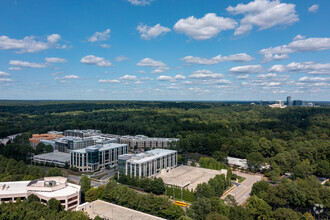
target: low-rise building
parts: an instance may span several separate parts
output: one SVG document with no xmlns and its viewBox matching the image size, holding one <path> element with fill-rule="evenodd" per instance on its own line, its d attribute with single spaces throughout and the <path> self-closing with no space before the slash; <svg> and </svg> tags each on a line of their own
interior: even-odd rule
<svg viewBox="0 0 330 220">
<path fill-rule="evenodd" d="M 239 158 L 231 157 L 228 156 L 227 159 L 228 162 L 227 162 L 229 166 L 237 166 L 239 168 L 243 169 L 247 169 L 248 167 L 247 161 L 248 160 Z"/>
<path fill-rule="evenodd" d="M 61 152 L 65 152 L 69 154 L 70 150 L 75 150 L 84 148 L 95 145 L 95 141 L 96 142 L 93 138 L 89 137 L 84 138 L 76 137 L 72 137 L 66 136 L 68 137 L 63 137 L 55 140 L 55 149 Z"/>
<path fill-rule="evenodd" d="M 123 144 L 109 143 L 110 144 L 98 145 L 90 146 L 82 149 L 76 150 L 71 150 L 70 155 L 70 167 L 76 167 L 79 171 L 86 172 L 91 172 L 113 165 L 117 164 L 118 156 L 128 153 L 128 148 L 127 144 Z"/>
<path fill-rule="evenodd" d="M 36 155 L 33 156 L 33 161 L 37 163 L 41 163 L 45 164 L 47 163 L 56 165 L 60 167 L 65 167 L 66 163 L 68 166 L 70 163 L 70 154 L 68 153 L 60 152 L 56 150 L 54 152 L 42 154 Z"/>
<path fill-rule="evenodd" d="M 34 194 L 39 197 L 40 201 L 43 203 L 45 203 L 52 198 L 59 200 L 64 207 L 65 210 L 75 210 L 80 203 L 80 194 L 81 188 L 79 185 L 68 183 L 67 178 L 63 177 L 43 177 L 45 178 L 29 181 L 4 182 L 0 182 L 0 202 L 10 202 L 8 201 L 16 202 L 18 198 L 22 199 L 26 199 L 29 195 Z"/>
<path fill-rule="evenodd" d="M 31 146 L 35 148 L 40 142 L 42 140 L 52 140 L 63 137 L 63 135 L 54 133 L 48 133 L 44 134 L 34 134 L 33 133 L 32 138 L 29 138 L 30 144 Z"/>
<path fill-rule="evenodd" d="M 79 130 L 75 129 L 73 130 L 65 130 L 64 133 L 65 136 L 79 137 L 81 138 L 88 137 L 92 136 L 99 135 L 102 133 L 101 130 L 94 130 L 90 129 L 86 130 Z"/>
<path fill-rule="evenodd" d="M 118 170 L 126 175 L 135 176 L 139 177 L 144 176 L 149 177 L 154 176 L 164 169 L 169 169 L 173 168 L 177 166 L 177 151 L 173 150 L 159 149 L 152 149 L 154 150 L 147 151 L 143 153 L 135 154 L 126 154 L 119 156 L 118 161 Z"/>
<path fill-rule="evenodd" d="M 128 144 L 130 150 L 132 151 L 136 149 L 140 150 L 141 151 L 145 148 L 149 149 L 153 149 L 158 148 L 163 149 L 174 148 L 179 140 L 180 139 L 172 138 L 153 138 L 142 135 L 137 135 L 135 136 L 123 136 L 119 138 L 119 143 Z"/>
</svg>

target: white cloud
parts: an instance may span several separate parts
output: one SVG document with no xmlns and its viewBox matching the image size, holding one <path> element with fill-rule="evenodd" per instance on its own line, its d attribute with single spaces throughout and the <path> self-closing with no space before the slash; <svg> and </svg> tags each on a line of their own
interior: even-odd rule
<svg viewBox="0 0 330 220">
<path fill-rule="evenodd" d="M 67 60 L 62 58 L 51 57 L 49 58 L 45 58 L 46 62 L 49 63 L 63 63 L 67 62 Z"/>
<path fill-rule="evenodd" d="M 133 75 L 125 75 L 121 77 L 120 76 L 119 80 L 137 80 L 137 77 Z"/>
<path fill-rule="evenodd" d="M 278 60 L 276 61 L 280 60 L 289 59 L 289 56 L 286 54 L 265 54 L 262 61 L 263 63 L 272 61 L 274 60 Z"/>
<path fill-rule="evenodd" d="M 189 78 L 200 79 L 214 79 L 223 78 L 224 76 L 223 74 L 215 73 L 211 72 L 213 71 L 205 70 L 196 70 L 198 71 L 194 71 L 189 77 Z"/>
<path fill-rule="evenodd" d="M 294 4 L 280 3 L 280 0 L 269 1 L 271 0 L 256 0 L 246 4 L 240 3 L 235 7 L 229 6 L 226 10 L 231 13 L 235 15 L 241 14 L 245 16 L 240 20 L 240 26 L 236 29 L 234 35 L 239 35 L 244 34 L 249 32 L 253 29 L 253 25 L 259 27 L 259 30 L 267 29 L 275 26 L 282 25 L 289 25 L 294 23 L 299 20 L 298 16 L 296 13 Z"/>
<path fill-rule="evenodd" d="M 145 71 L 141 71 L 143 70 L 139 71 L 136 71 L 136 73 L 145 74 L 147 72 Z"/>
<path fill-rule="evenodd" d="M 154 74 L 162 73 L 169 70 L 170 68 L 167 66 L 163 67 L 159 67 L 155 69 L 152 71 L 150 72 Z"/>
<path fill-rule="evenodd" d="M 150 3 L 154 0 L 128 0 L 128 2 L 132 3 L 130 4 L 141 6 L 150 5 Z"/>
<path fill-rule="evenodd" d="M 62 37 L 58 34 L 52 34 L 48 36 L 47 37 L 47 41 L 53 44 L 58 42 L 61 38 Z"/>
<path fill-rule="evenodd" d="M 249 78 L 249 74 L 243 74 L 245 75 L 240 75 L 236 76 L 236 79 L 245 79 Z"/>
<path fill-rule="evenodd" d="M 300 35 L 301 36 L 297 35 L 293 41 L 287 45 L 283 45 L 275 47 L 272 47 L 260 50 L 259 53 L 264 55 L 264 61 L 269 61 L 273 60 L 272 57 L 280 56 L 284 56 L 284 58 L 288 58 L 287 54 L 291 53 L 304 52 L 309 52 L 326 50 L 330 49 L 330 38 L 310 38 L 304 39 L 304 37 Z"/>
<path fill-rule="evenodd" d="M 174 78 L 177 80 L 182 80 L 186 79 L 186 77 L 182 75 L 178 74 L 180 75 L 176 75 Z"/>
<path fill-rule="evenodd" d="M 157 76 L 157 80 L 162 81 L 171 81 L 172 79 L 172 77 L 163 75 L 162 75 L 158 77 Z"/>
<path fill-rule="evenodd" d="M 88 41 L 93 43 L 96 42 L 104 41 L 108 39 L 109 38 L 110 30 L 111 29 L 106 29 L 105 31 L 101 32 L 95 32 L 92 36 L 88 38 Z"/>
<path fill-rule="evenodd" d="M 141 38 L 146 39 L 144 40 L 149 40 L 153 38 L 155 38 L 164 33 L 170 32 L 172 30 L 168 28 L 160 25 L 161 24 L 158 24 L 154 26 L 149 26 L 141 24 L 141 25 L 138 26 L 137 29 L 140 33 Z"/>
<path fill-rule="evenodd" d="M 14 80 L 7 78 L 0 78 L 0 82 L 12 82 Z"/>
<path fill-rule="evenodd" d="M 236 26 L 237 22 L 232 19 L 228 18 L 219 17 L 214 13 L 208 13 L 203 17 L 198 19 L 193 16 L 189 17 L 185 19 L 181 19 L 174 25 L 174 29 L 179 33 L 183 33 L 192 38 L 196 40 L 204 40 L 209 39 L 219 34 L 221 31 L 234 29 Z"/>
<path fill-rule="evenodd" d="M 264 68 L 260 65 L 247 65 L 245 66 L 240 66 L 232 67 L 229 71 L 233 73 L 240 74 L 247 74 L 260 73 L 264 72 Z"/>
<path fill-rule="evenodd" d="M 0 77 L 9 76 L 10 76 L 10 74 L 2 71 L 0 71 Z"/>
<path fill-rule="evenodd" d="M 63 77 L 61 78 L 63 79 L 79 79 L 80 77 L 76 75 L 67 75 Z"/>
<path fill-rule="evenodd" d="M 47 37 L 47 41 L 40 41 L 36 40 L 36 37 L 32 36 L 27 36 L 20 40 L 19 39 L 15 39 L 9 38 L 10 37 L 4 35 L 0 36 L 0 50 L 18 50 L 17 53 L 34 53 L 38 52 L 52 48 L 64 48 L 67 46 L 65 45 L 61 45 L 57 42 L 62 38 L 59 34 L 52 34 Z"/>
<path fill-rule="evenodd" d="M 310 7 L 308 9 L 309 12 L 313 12 L 314 13 L 318 11 L 319 7 L 319 5 L 315 4 Z"/>
<path fill-rule="evenodd" d="M 85 64 L 101 66 L 102 67 L 108 67 L 112 65 L 112 63 L 108 60 L 104 59 L 106 58 L 99 57 L 92 55 L 88 55 L 84 57 L 83 57 L 80 62 Z"/>
<path fill-rule="evenodd" d="M 258 78 L 265 79 L 269 79 L 276 78 L 278 75 L 274 73 L 268 73 L 266 74 L 261 74 L 256 77 Z"/>
<path fill-rule="evenodd" d="M 46 64 L 42 63 L 33 63 L 25 61 L 14 60 L 10 60 L 9 63 L 11 65 L 21 67 L 39 68 L 46 68 L 47 66 Z"/>
<path fill-rule="evenodd" d="M 137 63 L 137 66 L 155 67 L 163 67 L 167 66 L 166 64 L 160 61 L 156 61 L 150 58 L 145 58 L 143 59 Z"/>
<path fill-rule="evenodd" d="M 10 67 L 7 69 L 12 70 L 21 70 L 23 68 L 19 67 Z"/>
<path fill-rule="evenodd" d="M 114 59 L 118 62 L 125 61 L 125 60 L 129 60 L 129 58 L 125 56 L 121 55 L 119 56 Z"/>
<path fill-rule="evenodd" d="M 160 61 L 156 61 L 150 58 L 145 58 L 141 60 L 135 65 L 140 66 L 142 66 L 156 68 L 150 73 L 156 73 L 154 74 L 161 73 L 162 73 L 170 69 L 166 64 Z"/>
<path fill-rule="evenodd" d="M 120 81 L 116 79 L 112 80 L 100 80 L 102 79 L 98 80 L 98 82 L 103 83 L 119 83 Z"/>
<path fill-rule="evenodd" d="M 270 70 L 267 71 L 274 72 L 281 72 L 300 73 L 305 73 L 313 75 L 329 75 L 330 73 L 330 63 L 324 63 L 326 64 L 311 62 L 307 62 L 299 63 L 293 62 L 289 64 L 285 66 L 286 65 L 275 65 L 268 69 Z"/>
<path fill-rule="evenodd" d="M 308 77 L 304 76 L 306 77 L 302 77 L 298 80 L 299 82 L 308 83 L 313 82 L 311 83 L 316 82 L 326 82 L 330 81 L 330 80 L 329 76 L 328 78 L 314 77 Z"/>
<path fill-rule="evenodd" d="M 99 45 L 103 48 L 109 49 L 110 47 L 110 45 L 108 44 L 101 44 Z"/>
<path fill-rule="evenodd" d="M 250 61 L 254 59 L 253 57 L 245 53 L 241 53 L 232 55 L 228 56 L 225 56 L 223 57 L 220 55 L 214 57 L 209 59 L 205 58 L 189 56 L 187 56 L 181 59 L 187 63 L 191 63 L 203 65 L 210 65 L 217 64 L 221 62 L 227 61 L 240 62 L 246 62 Z"/>
<path fill-rule="evenodd" d="M 297 34 L 293 40 L 295 40 L 293 41 L 300 40 L 307 39 L 305 38 L 307 37 L 299 34 L 298 35 Z"/>
</svg>

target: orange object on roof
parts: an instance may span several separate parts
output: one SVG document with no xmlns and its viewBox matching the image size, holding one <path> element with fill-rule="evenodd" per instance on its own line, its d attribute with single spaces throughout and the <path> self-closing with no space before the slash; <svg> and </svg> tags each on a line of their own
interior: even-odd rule
<svg viewBox="0 0 330 220">
<path fill-rule="evenodd" d="M 29 140 L 32 143 L 40 143 L 40 140 L 51 140 L 56 139 L 64 136 L 59 134 L 54 134 L 49 133 L 45 134 L 33 134 L 31 139 L 30 137 Z"/>
</svg>

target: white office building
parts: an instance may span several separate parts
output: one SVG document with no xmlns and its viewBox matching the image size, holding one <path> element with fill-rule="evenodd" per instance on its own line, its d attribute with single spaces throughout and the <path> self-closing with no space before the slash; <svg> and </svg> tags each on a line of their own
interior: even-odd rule
<svg viewBox="0 0 330 220">
<path fill-rule="evenodd" d="M 179 140 L 180 139 L 172 138 L 152 138 L 147 136 L 141 135 L 138 135 L 134 136 L 123 136 L 119 138 L 119 143 L 126 144 L 128 144 L 130 150 L 132 151 L 136 149 L 140 150 L 141 152 L 144 148 L 151 149 L 157 149 L 155 148 L 167 149 L 172 147 L 174 148 Z"/>
<path fill-rule="evenodd" d="M 111 144 L 98 145 L 90 146 L 82 149 L 74 150 L 70 151 L 70 167 L 76 167 L 79 171 L 86 172 L 92 172 L 104 168 L 109 165 L 109 166 L 117 164 L 118 156 L 128 153 L 128 148 L 127 144 L 123 144 L 109 143 Z"/>
<path fill-rule="evenodd" d="M 59 138 L 55 140 L 55 149 L 61 152 L 64 152 L 69 153 L 71 149 L 72 150 L 80 149 L 95 145 L 95 141 L 96 142 L 93 138 L 89 137 L 82 138 L 78 137 L 71 137 L 67 136 L 65 137 Z"/>
<path fill-rule="evenodd" d="M 75 210 L 80 203 L 80 194 L 81 188 L 79 185 L 68 183 L 67 178 L 63 177 L 44 177 L 44 178 L 31 181 L 2 182 L 0 182 L 0 202 L 10 202 L 8 201 L 16 202 L 19 197 L 22 200 L 27 198 L 29 195 L 34 194 L 39 198 L 42 203 L 45 203 L 52 198 L 59 200 L 66 210 Z"/>
<path fill-rule="evenodd" d="M 118 161 L 118 170 L 126 175 L 135 176 L 145 176 L 149 177 L 154 176 L 164 169 L 171 169 L 177 166 L 177 151 L 173 150 L 161 149 L 154 149 L 143 153 L 135 154 L 127 154 L 119 156 Z"/>
</svg>

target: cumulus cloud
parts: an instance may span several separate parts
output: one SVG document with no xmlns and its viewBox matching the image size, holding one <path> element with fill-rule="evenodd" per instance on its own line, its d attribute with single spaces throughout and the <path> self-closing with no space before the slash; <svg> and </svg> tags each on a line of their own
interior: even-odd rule
<svg viewBox="0 0 330 220">
<path fill-rule="evenodd" d="M 275 65 L 268 69 L 270 70 L 267 71 L 274 72 L 281 72 L 300 73 L 306 73 L 312 75 L 329 75 L 330 73 L 330 63 L 324 63 L 326 64 L 311 62 L 307 62 L 299 63 L 293 62 L 287 65 Z"/>
<path fill-rule="evenodd" d="M 25 61 L 15 60 L 10 60 L 9 63 L 11 65 L 19 67 L 23 67 L 38 68 L 46 68 L 47 66 L 46 64 L 42 63 L 34 63 Z"/>
<path fill-rule="evenodd" d="M 240 21 L 240 25 L 235 31 L 234 35 L 238 35 L 245 34 L 251 31 L 255 25 L 256 26 L 259 27 L 259 30 L 267 29 L 275 26 L 282 25 L 290 25 L 298 21 L 299 19 L 295 9 L 295 5 L 293 4 L 282 3 L 278 0 L 271 1 L 269 0 L 256 0 L 246 4 L 240 3 L 235 7 L 229 6 L 226 10 L 234 15 L 242 14 L 244 17 Z"/>
<path fill-rule="evenodd" d="M 99 45 L 103 48 L 109 49 L 110 47 L 110 45 L 106 44 L 101 44 Z"/>
<path fill-rule="evenodd" d="M 193 16 L 189 17 L 185 19 L 181 19 L 174 25 L 174 29 L 179 33 L 183 33 L 192 38 L 196 40 L 204 40 L 209 39 L 219 34 L 221 31 L 234 29 L 236 26 L 237 22 L 232 19 L 228 18 L 219 17 L 214 13 L 209 13 L 204 16 L 205 17 L 200 18 L 196 18 Z"/>
<path fill-rule="evenodd" d="M 245 79 L 249 78 L 249 74 L 243 74 L 245 75 L 240 75 L 236 76 L 236 79 Z"/>
<path fill-rule="evenodd" d="M 205 70 L 196 70 L 198 71 L 194 71 L 189 77 L 189 78 L 198 79 L 214 79 L 223 78 L 224 76 L 223 74 L 215 73 L 211 72 L 213 71 Z"/>
<path fill-rule="evenodd" d="M 138 26 L 137 29 L 139 31 L 141 38 L 145 39 L 146 40 L 151 40 L 149 39 L 155 38 L 162 34 L 164 34 L 171 31 L 172 30 L 168 28 L 160 25 L 161 24 L 158 24 L 154 26 L 149 26 L 141 24 L 141 25 Z"/>
<path fill-rule="evenodd" d="M 119 83 L 120 81 L 116 79 L 110 80 L 108 79 L 104 80 L 100 79 L 99 81 L 98 79 L 98 82 L 103 83 Z"/>
<path fill-rule="evenodd" d="M 121 77 L 120 76 L 119 80 L 137 80 L 137 77 L 133 75 L 125 75 Z"/>
<path fill-rule="evenodd" d="M 101 32 L 95 32 L 92 36 L 88 38 L 88 41 L 93 43 L 96 42 L 104 41 L 108 39 L 110 35 L 110 29 L 106 29 L 105 31 Z"/>
<path fill-rule="evenodd" d="M 108 60 L 104 59 L 106 58 L 99 57 L 92 55 L 88 55 L 84 57 L 83 57 L 80 62 L 86 64 L 91 65 L 95 65 L 103 67 L 107 67 L 112 66 L 112 63 Z"/>
<path fill-rule="evenodd" d="M 130 4 L 141 6 L 150 5 L 150 3 L 154 0 L 128 0 L 128 2 L 132 3 Z"/>
<path fill-rule="evenodd" d="M 247 65 L 245 66 L 240 66 L 232 67 L 229 71 L 233 73 L 240 74 L 249 74 L 260 73 L 264 72 L 264 68 L 260 65 Z"/>
<path fill-rule="evenodd" d="M 162 75 L 158 77 L 157 76 L 157 80 L 162 81 L 171 81 L 172 79 L 172 77 L 163 75 Z"/>
<path fill-rule="evenodd" d="M 139 66 L 150 67 L 155 69 L 150 73 L 156 73 L 154 74 L 161 73 L 162 73 L 170 69 L 167 65 L 168 64 L 162 63 L 164 62 L 154 60 L 150 58 L 145 58 L 141 60 L 135 65 Z"/>
<path fill-rule="evenodd" d="M 62 38 L 59 34 L 52 34 L 47 36 L 47 41 L 42 41 L 36 40 L 36 36 L 29 36 L 25 37 L 22 39 L 14 39 L 4 35 L 0 36 L 0 50 L 16 50 L 17 53 L 34 53 L 38 52 L 52 48 L 64 48 L 67 46 L 65 45 L 61 45 L 57 42 Z"/>
<path fill-rule="evenodd" d="M 21 70 L 23 68 L 19 67 L 10 67 L 7 69 L 12 70 Z"/>
<path fill-rule="evenodd" d="M 129 58 L 125 56 L 121 55 L 119 56 L 114 59 L 118 62 L 125 61 L 125 60 L 129 60 Z"/>
<path fill-rule="evenodd" d="M 14 80 L 7 78 L 0 78 L 0 83 L 3 82 L 11 82 Z"/>
<path fill-rule="evenodd" d="M 182 75 L 179 74 L 174 77 L 176 80 L 182 80 L 186 79 L 186 77 Z"/>
<path fill-rule="evenodd" d="M 76 75 L 66 75 L 62 77 L 57 77 L 53 78 L 56 80 L 60 80 L 61 83 L 69 83 L 69 82 L 65 80 L 67 79 L 80 79 L 80 77 Z"/>
<path fill-rule="evenodd" d="M 309 38 L 305 39 L 302 35 L 297 35 L 293 41 L 287 45 L 283 45 L 275 47 L 272 47 L 260 50 L 259 53 L 264 55 L 264 61 L 267 62 L 272 60 L 274 60 L 270 58 L 273 58 L 277 56 L 283 56 L 286 58 L 288 58 L 287 54 L 293 53 L 304 52 L 309 52 L 326 50 L 330 49 L 330 38 Z"/>
<path fill-rule="evenodd" d="M 330 81 L 330 77 L 325 78 L 319 77 L 309 77 L 303 76 L 305 77 L 301 77 L 298 81 L 300 82 L 307 83 L 322 82 L 328 82 Z"/>
<path fill-rule="evenodd" d="M 62 58 L 52 57 L 48 57 L 50 58 L 45 58 L 46 62 L 49 63 L 63 63 L 67 62 L 67 60 Z"/>
<path fill-rule="evenodd" d="M 307 11 L 314 13 L 318 11 L 319 7 L 319 5 L 315 4 L 313 5 L 307 9 L 309 10 Z"/>
<path fill-rule="evenodd" d="M 10 76 L 10 74 L 2 71 L 0 71 L 0 77 L 9 76 Z"/>
<path fill-rule="evenodd" d="M 210 65 L 217 64 L 221 62 L 227 61 L 240 62 L 246 62 L 250 61 L 254 59 L 255 58 L 245 53 L 237 53 L 239 54 L 235 54 L 227 56 L 221 57 L 223 56 L 219 55 L 209 59 L 200 57 L 188 56 L 187 56 L 181 59 L 187 63 L 190 63 L 204 65 Z"/>
</svg>

